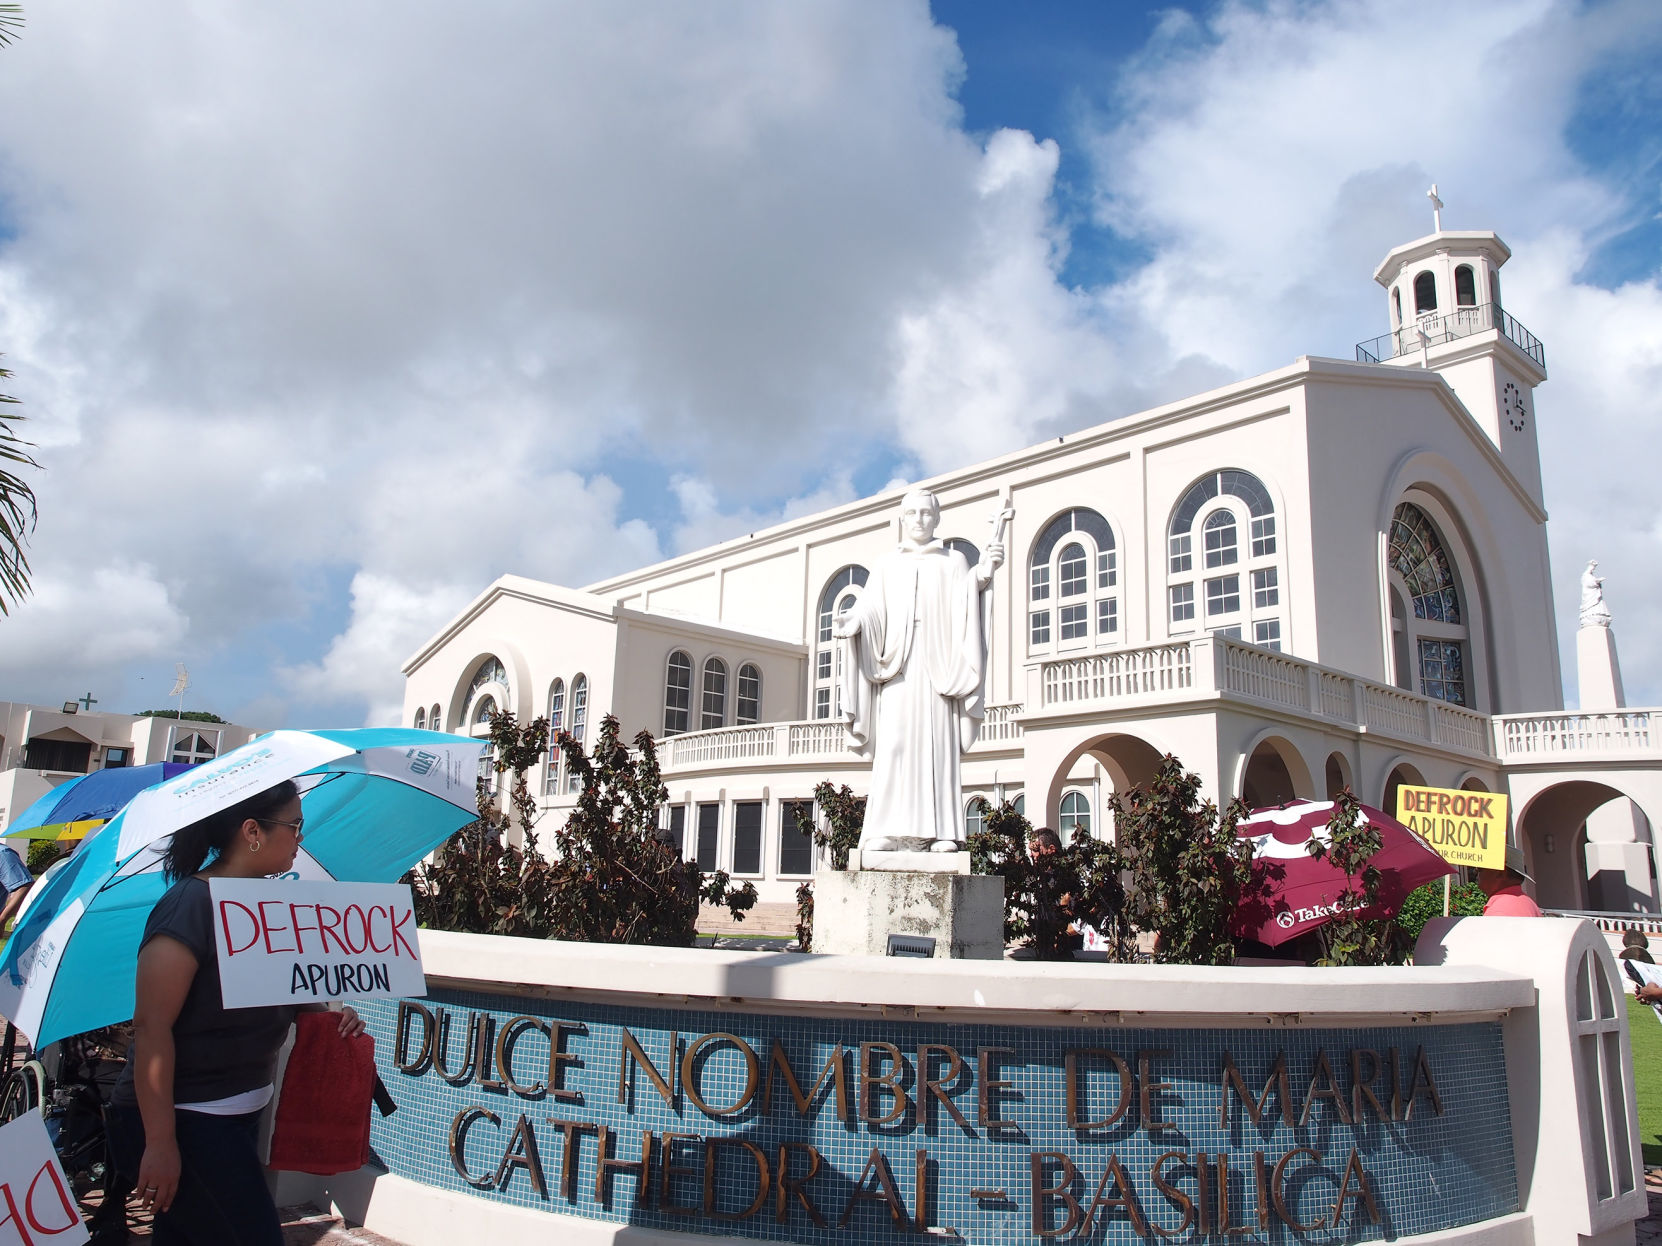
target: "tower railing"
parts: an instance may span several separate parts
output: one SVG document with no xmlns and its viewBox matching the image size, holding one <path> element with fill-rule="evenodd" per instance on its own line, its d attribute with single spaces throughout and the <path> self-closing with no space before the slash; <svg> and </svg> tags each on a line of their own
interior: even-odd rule
<svg viewBox="0 0 1662 1246">
<path fill-rule="evenodd" d="M 1395 331 L 1356 345 L 1357 362 L 1376 363 L 1410 354 L 1420 349 L 1424 333 L 1424 345 L 1437 345 L 1489 330 L 1497 330 L 1545 370 L 1544 346 L 1539 340 L 1499 305 L 1491 304 L 1458 308 L 1444 314 L 1421 317 Z"/>
</svg>

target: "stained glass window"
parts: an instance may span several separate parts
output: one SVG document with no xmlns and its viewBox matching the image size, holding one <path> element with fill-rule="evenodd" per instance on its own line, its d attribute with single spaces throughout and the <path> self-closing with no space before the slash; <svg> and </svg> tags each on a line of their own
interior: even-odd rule
<svg viewBox="0 0 1662 1246">
<path fill-rule="evenodd" d="M 1457 625 L 1463 623 L 1462 609 L 1449 558 L 1439 535 L 1426 514 L 1411 502 L 1397 506 L 1390 529 L 1389 562 L 1407 584 L 1416 618 Z"/>
</svg>

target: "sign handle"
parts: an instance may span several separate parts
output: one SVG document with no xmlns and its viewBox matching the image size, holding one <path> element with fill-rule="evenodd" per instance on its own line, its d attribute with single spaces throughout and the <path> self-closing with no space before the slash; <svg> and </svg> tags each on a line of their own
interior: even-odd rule
<svg viewBox="0 0 1662 1246">
<path fill-rule="evenodd" d="M 1451 913 L 1451 876 L 1446 874 L 1443 876 L 1443 916 L 1448 917 Z"/>
</svg>

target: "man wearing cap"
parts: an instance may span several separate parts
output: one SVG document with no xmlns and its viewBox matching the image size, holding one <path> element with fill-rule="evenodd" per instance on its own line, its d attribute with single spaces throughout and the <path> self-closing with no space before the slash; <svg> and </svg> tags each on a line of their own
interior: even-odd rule
<svg viewBox="0 0 1662 1246">
<path fill-rule="evenodd" d="M 1478 871 L 1478 885 L 1488 898 L 1483 911 L 1483 916 L 1524 917 L 1541 917 L 1542 911 L 1535 900 L 1523 891 L 1524 883 L 1533 881 L 1525 869 L 1521 848 L 1507 846 L 1504 869 L 1483 869 Z"/>
</svg>

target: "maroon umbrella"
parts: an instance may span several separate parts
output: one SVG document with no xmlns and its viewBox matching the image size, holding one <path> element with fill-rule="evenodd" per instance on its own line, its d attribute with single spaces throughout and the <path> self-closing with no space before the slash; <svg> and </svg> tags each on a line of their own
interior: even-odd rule
<svg viewBox="0 0 1662 1246">
<path fill-rule="evenodd" d="M 1317 860 L 1307 851 L 1313 838 L 1326 842 L 1333 801 L 1300 801 L 1254 811 L 1237 825 L 1237 835 L 1253 840 L 1252 884 L 1230 923 L 1232 934 L 1274 947 L 1320 926 L 1336 916 L 1338 898 L 1347 885 L 1344 874 L 1327 859 Z M 1423 837 L 1379 810 L 1363 805 L 1359 814 L 1379 829 L 1383 846 L 1370 863 L 1381 872 L 1377 903 L 1356 913 L 1361 918 L 1382 918 L 1395 914 L 1411 890 L 1455 871 Z"/>
</svg>

